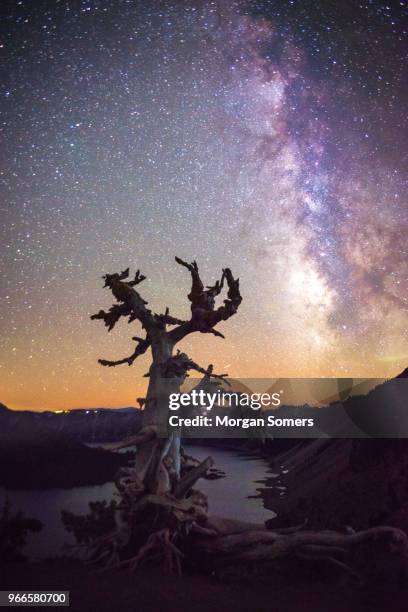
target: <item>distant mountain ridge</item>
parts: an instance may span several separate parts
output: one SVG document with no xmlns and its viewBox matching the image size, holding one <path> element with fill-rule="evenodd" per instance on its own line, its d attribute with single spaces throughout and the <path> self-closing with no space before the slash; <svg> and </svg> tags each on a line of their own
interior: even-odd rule
<svg viewBox="0 0 408 612">
<path fill-rule="evenodd" d="M 0 402 L 0 411 L 19 412 L 42 414 L 47 413 L 51 413 L 55 414 L 75 412 L 113 412 L 111 411 L 120 412 L 125 412 L 129 413 L 140 410 L 136 407 L 131 406 L 119 408 L 98 407 L 80 408 L 75 408 L 63 410 L 38 410 L 24 409 L 14 410 L 10 408 L 4 404 Z"/>
<path fill-rule="evenodd" d="M 0 444 L 10 443 L 17 435 L 20 440 L 25 438 L 29 440 L 35 437 L 43 437 L 47 435 L 51 437 L 56 434 L 84 443 L 100 443 L 114 441 L 132 435 L 140 429 L 142 418 L 142 413 L 138 408 L 129 407 L 114 409 L 105 408 L 83 409 L 64 411 L 46 411 L 42 412 L 26 410 L 11 410 L 4 404 L 0 403 Z"/>
<path fill-rule="evenodd" d="M 408 377 L 408 367 L 394 378 L 385 381 L 373 388 L 366 394 L 352 396 L 342 403 L 338 401 L 331 402 L 323 408 L 314 408 L 307 404 L 296 406 L 283 404 L 274 414 L 279 413 L 279 417 L 311 417 L 315 411 L 319 425 L 330 437 L 336 437 L 334 432 L 343 430 L 343 437 L 360 437 L 360 433 L 382 437 L 408 437 L 408 413 L 406 409 L 408 389 L 404 382 Z M 81 408 L 54 412 L 50 411 L 38 412 L 28 410 L 15 412 L 0 402 L 0 442 L 8 437 L 12 440 L 15 435 L 26 435 L 28 439 L 36 435 L 43 435 L 45 430 L 51 437 L 53 433 L 63 434 L 77 441 L 87 443 L 99 443 L 115 441 L 128 437 L 137 432 L 142 425 L 143 411 L 134 407 L 112 408 Z M 313 427 L 306 436 L 318 436 L 321 432 Z M 299 431 L 295 427 L 292 434 L 299 437 Z M 281 435 L 288 437 L 290 432 L 286 429 Z M 279 437 L 279 431 L 274 431 L 273 435 Z M 255 416 L 250 410 L 248 416 Z M 234 431 L 229 431 L 230 435 L 234 436 Z"/>
</svg>

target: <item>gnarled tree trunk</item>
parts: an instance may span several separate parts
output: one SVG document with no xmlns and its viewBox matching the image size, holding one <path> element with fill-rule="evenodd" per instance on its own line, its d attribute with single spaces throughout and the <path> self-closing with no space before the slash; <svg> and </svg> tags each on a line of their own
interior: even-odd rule
<svg viewBox="0 0 408 612">
<path fill-rule="evenodd" d="M 201 463 L 185 455 L 180 445 L 180 432 L 167 429 L 170 393 L 178 393 L 190 369 L 202 373 L 207 381 L 212 378 L 222 380 L 226 375 L 214 375 L 212 364 L 205 369 L 199 366 L 185 354 L 174 350 L 178 342 L 193 332 L 207 333 L 220 337 L 224 336 L 214 327 L 220 322 L 229 318 L 235 314 L 242 300 L 239 289 L 239 282 L 228 269 L 224 269 L 220 280 L 205 290 L 195 262 L 189 264 L 176 257 L 176 262 L 189 270 L 192 280 L 192 287 L 188 298 L 191 303 L 191 318 L 185 322 L 170 315 L 168 307 L 163 315 L 151 312 L 135 287 L 146 278 L 137 271 L 133 280 L 128 280 L 129 269 L 119 274 L 106 274 L 105 286 L 109 288 L 117 301 L 107 312 L 101 311 L 91 318 L 103 320 L 110 331 L 121 317 L 127 317 L 130 322 L 137 320 L 145 331 L 145 338 L 135 337 L 136 347 L 132 355 L 117 361 L 99 360 L 102 365 L 112 367 L 124 364 L 132 365 L 136 358 L 151 350 L 152 362 L 148 373 L 149 383 L 144 408 L 144 421 L 142 430 L 135 436 L 118 444 L 117 448 L 133 445 L 137 447 L 134 466 L 120 471 L 116 482 L 120 497 L 113 532 L 93 541 L 92 560 L 108 565 L 126 565 L 135 569 L 143 559 L 160 556 L 170 570 L 180 571 L 180 562 L 184 552 L 201 555 L 213 567 L 239 563 L 272 561 L 279 558 L 294 557 L 309 561 L 321 560 L 351 572 L 344 558 L 349 550 L 367 540 L 386 538 L 392 547 L 406 556 L 408 548 L 406 535 L 399 530 L 387 527 L 380 527 L 358 533 L 312 532 L 296 528 L 278 531 L 269 531 L 262 525 L 255 525 L 209 516 L 206 497 L 194 488 L 198 479 L 205 476 L 214 464 L 210 457 Z M 216 308 L 215 299 L 223 289 L 225 282 L 228 287 L 227 296 L 222 305 Z"/>
</svg>

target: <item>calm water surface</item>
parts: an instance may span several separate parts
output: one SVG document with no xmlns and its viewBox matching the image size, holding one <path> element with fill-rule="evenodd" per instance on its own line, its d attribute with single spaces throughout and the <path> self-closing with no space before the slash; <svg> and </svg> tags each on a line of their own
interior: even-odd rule
<svg viewBox="0 0 408 612">
<path fill-rule="evenodd" d="M 7 493 L 15 508 L 23 511 L 26 515 L 40 519 L 45 524 L 42 531 L 29 537 L 25 551 L 30 557 L 36 559 L 59 555 L 71 551 L 68 547 L 74 543 L 73 537 L 65 531 L 61 521 L 61 510 L 65 509 L 75 513 L 87 513 L 89 501 L 112 499 L 116 490 L 113 482 L 102 485 L 77 487 L 71 489 L 21 490 L 7 492 L 4 488 L 0 488 L 0 508 Z M 226 477 L 218 480 L 199 480 L 199 489 L 207 495 L 212 513 L 252 522 L 262 522 L 275 516 L 273 512 L 263 507 L 262 499 L 251 497 L 257 495 L 257 482 L 271 475 L 268 463 L 261 458 L 242 455 L 234 451 L 194 446 L 187 451 L 199 460 L 211 455 L 214 459 L 216 468 L 226 472 Z"/>
</svg>

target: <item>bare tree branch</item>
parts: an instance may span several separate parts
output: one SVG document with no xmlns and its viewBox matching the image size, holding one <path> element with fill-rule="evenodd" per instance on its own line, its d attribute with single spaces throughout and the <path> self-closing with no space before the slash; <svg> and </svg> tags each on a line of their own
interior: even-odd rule
<svg viewBox="0 0 408 612">
<path fill-rule="evenodd" d="M 170 325 L 182 325 L 187 322 L 180 319 L 176 318 L 169 314 L 169 309 L 167 306 L 165 313 L 160 315 L 155 314 L 155 317 L 156 321 L 160 322 L 163 326 Z"/>
<path fill-rule="evenodd" d="M 213 364 L 210 364 L 206 369 L 200 366 L 196 363 L 185 353 L 183 353 L 178 350 L 176 355 L 171 358 L 174 364 L 177 362 L 180 368 L 183 368 L 186 373 L 190 370 L 194 370 L 203 374 L 208 379 L 212 378 L 224 381 L 227 383 L 229 382 L 224 380 L 229 374 L 215 374 L 213 371 Z"/>
<path fill-rule="evenodd" d="M 221 293 L 223 287 L 224 277 L 223 273 L 221 280 L 216 282 L 215 286 L 208 286 L 206 290 L 200 277 L 197 263 L 194 261 L 190 264 L 177 257 L 175 257 L 176 262 L 185 267 L 189 270 L 192 278 L 192 287 L 188 297 L 191 303 L 191 308 L 193 315 L 195 310 L 213 310 L 215 305 L 215 297 Z"/>
<path fill-rule="evenodd" d="M 135 320 L 139 320 L 144 328 L 149 332 L 154 332 L 158 326 L 151 311 L 146 307 L 147 303 L 133 287 L 143 281 L 146 277 L 140 274 L 139 269 L 132 281 L 124 282 L 129 275 L 129 268 L 120 273 L 107 274 L 103 277 L 105 281 L 104 287 L 108 287 L 120 305 L 113 305 L 107 314 L 101 311 L 96 315 L 92 315 L 91 319 L 103 319 L 110 330 L 121 316 L 129 316 L 129 322 Z"/>
<path fill-rule="evenodd" d="M 176 485 L 174 489 L 173 494 L 176 498 L 183 498 L 199 479 L 214 465 L 214 461 L 212 457 L 208 457 L 200 463 L 189 471 L 186 474 Z"/>
<path fill-rule="evenodd" d="M 129 267 L 119 273 L 107 274 L 103 277 L 105 281 L 105 287 L 109 288 L 116 299 L 119 303 L 112 306 L 107 312 L 102 310 L 90 317 L 94 320 L 98 319 L 103 320 L 109 331 L 114 327 L 121 317 L 127 317 L 129 323 L 138 320 L 147 333 L 145 339 L 135 338 L 138 343 L 133 354 L 120 360 L 98 360 L 102 365 L 112 367 L 123 364 L 132 365 L 136 358 L 144 353 L 149 346 L 167 342 L 171 348 L 188 334 L 194 332 L 208 333 L 218 337 L 224 338 L 223 334 L 214 327 L 221 321 L 226 320 L 236 312 L 242 300 L 239 289 L 239 280 L 234 278 L 229 268 L 223 270 L 221 278 L 213 285 L 205 288 L 199 274 L 198 266 L 195 260 L 190 264 L 177 257 L 175 261 L 190 271 L 192 282 L 192 286 L 188 298 L 191 303 L 191 319 L 187 322 L 171 315 L 167 306 L 164 314 L 156 314 L 147 308 L 147 303 L 135 289 L 146 277 L 137 270 L 133 280 L 129 280 Z M 180 364 L 175 362 L 173 366 L 178 370 L 180 365 L 182 370 L 195 369 L 205 374 L 206 370 L 198 366 L 194 368 L 194 363 L 189 359 L 189 365 L 184 362 Z M 215 308 L 215 298 L 222 292 L 225 281 L 228 286 L 227 297 L 219 308 Z M 167 331 L 167 326 L 176 326 L 171 331 Z"/>
<path fill-rule="evenodd" d="M 99 319 L 103 320 L 109 331 L 111 331 L 115 325 L 122 316 L 128 316 L 131 314 L 131 310 L 127 304 L 115 304 L 110 308 L 108 312 L 101 310 L 98 313 L 91 316 L 91 320 L 95 320 Z"/>
<path fill-rule="evenodd" d="M 225 337 L 222 333 L 215 329 L 211 328 L 210 329 L 200 330 L 203 333 L 208 333 L 220 338 L 225 339 Z"/>
<path fill-rule="evenodd" d="M 98 361 L 102 366 L 113 367 L 124 364 L 132 365 L 136 358 L 145 353 L 148 348 L 149 348 L 150 344 L 150 340 L 137 338 L 135 337 L 137 341 L 137 345 L 133 353 L 129 357 L 114 361 L 99 359 Z"/>
<path fill-rule="evenodd" d="M 132 287 L 135 286 L 140 283 L 147 278 L 145 277 L 147 276 L 142 275 L 138 269 L 136 272 L 135 276 L 133 281 L 129 281 L 128 284 L 128 285 Z"/>
<path fill-rule="evenodd" d="M 234 279 L 231 270 L 227 268 L 223 270 L 221 280 L 216 282 L 214 286 L 209 286 L 205 289 L 199 274 L 197 263 L 194 261 L 190 264 L 176 257 L 176 262 L 189 270 L 192 278 L 192 287 L 188 297 L 191 303 L 192 316 L 190 321 L 185 322 L 169 333 L 174 342 L 178 342 L 190 333 L 197 331 L 204 333 L 210 333 L 219 337 L 224 337 L 219 331 L 214 329 L 215 325 L 220 322 L 228 319 L 236 313 L 242 300 L 239 288 L 239 279 Z M 221 292 L 226 280 L 228 287 L 227 299 L 225 299 L 223 305 L 215 309 L 215 299 Z"/>
</svg>

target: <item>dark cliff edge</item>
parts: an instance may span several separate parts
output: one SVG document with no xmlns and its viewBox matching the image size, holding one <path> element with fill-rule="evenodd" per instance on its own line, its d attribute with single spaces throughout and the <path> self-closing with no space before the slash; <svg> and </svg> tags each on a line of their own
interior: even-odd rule
<svg viewBox="0 0 408 612">
<path fill-rule="evenodd" d="M 333 403 L 325 408 L 283 406 L 274 412 L 281 417 L 308 417 L 316 415 L 319 427 L 313 430 L 308 439 L 299 439 L 299 430 L 285 431 L 285 437 L 264 437 L 262 431 L 258 437 L 248 430 L 248 438 L 242 437 L 195 438 L 185 441 L 190 445 L 198 444 L 226 448 L 237 451 L 261 453 L 271 461 L 292 465 L 289 476 L 292 501 L 289 508 L 284 499 L 271 499 L 271 493 L 264 492 L 268 507 L 279 504 L 281 511 L 279 516 L 296 514 L 293 503 L 296 497 L 301 507 L 305 499 L 329 491 L 325 477 L 335 478 L 337 487 L 341 471 L 342 483 L 353 479 L 357 492 L 360 477 L 364 491 L 367 486 L 367 474 L 370 469 L 373 473 L 373 488 L 378 492 L 385 477 L 392 480 L 392 484 L 384 485 L 395 505 L 405 501 L 405 491 L 401 493 L 400 477 L 408 472 L 408 440 L 392 440 L 408 437 L 407 374 L 407 369 L 397 377 L 379 385 L 365 395 L 351 397 L 342 403 Z M 142 412 L 134 408 L 116 409 L 81 409 L 58 413 L 48 412 L 12 411 L 0 403 L 0 485 L 10 488 L 65 487 L 111 482 L 118 468 L 129 461 L 129 455 L 87 446 L 122 440 L 137 432 L 142 425 Z M 350 497 L 351 487 L 347 483 L 343 497 Z M 252 411 L 233 416 L 255 416 Z M 318 435 L 322 436 L 317 446 L 313 443 Z M 388 469 L 384 470 L 383 464 L 387 456 Z M 337 440 L 336 431 L 343 440 Z M 378 438 L 389 438 L 387 442 Z"/>
<path fill-rule="evenodd" d="M 105 483 L 113 480 L 118 469 L 129 462 L 129 455 L 125 453 L 115 453 L 99 448 L 90 448 L 84 442 L 97 444 L 129 435 L 141 427 L 138 410 L 132 409 L 115 414 L 114 410 L 89 411 L 81 410 L 58 414 L 46 412 L 40 413 L 25 411 L 11 411 L 1 403 L 0 408 L 0 485 L 10 489 L 50 488 L 55 487 L 67 488 Z"/>
</svg>

